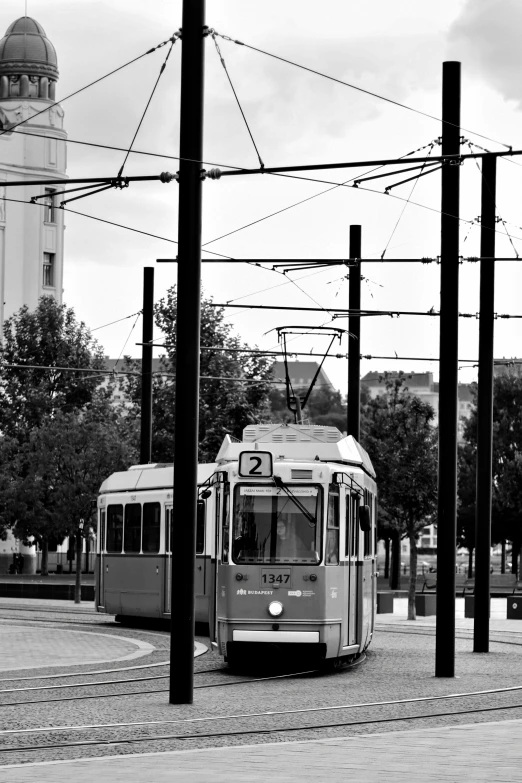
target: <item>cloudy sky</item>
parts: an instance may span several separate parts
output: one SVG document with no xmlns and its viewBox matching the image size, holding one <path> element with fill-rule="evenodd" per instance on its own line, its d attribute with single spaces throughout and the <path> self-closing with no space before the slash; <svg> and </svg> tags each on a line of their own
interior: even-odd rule
<svg viewBox="0 0 522 783">
<path fill-rule="evenodd" d="M 489 149 L 522 148 L 522 109 L 520 96 L 522 4 L 516 0 L 440 0 L 436 5 L 425 0 L 321 0 L 272 0 L 261 4 L 242 0 L 207 0 L 207 23 L 220 33 L 440 118 L 442 61 L 452 59 L 462 61 L 462 124 L 464 137 Z M 439 308 L 439 267 L 388 263 L 386 259 L 438 256 L 440 248 L 440 174 L 395 188 L 396 198 L 382 194 L 388 179 L 368 183 L 375 192 L 343 187 L 286 209 L 327 189 L 328 185 L 281 177 L 237 177 L 204 183 L 203 243 L 216 252 L 239 258 L 346 258 L 350 224 L 362 224 L 364 257 L 386 260 L 363 267 L 362 307 L 383 310 L 426 310 Z M 219 38 L 219 44 L 263 161 L 267 166 L 360 160 L 401 156 L 438 139 L 441 123 Z M 71 205 L 82 212 L 165 238 L 155 239 L 71 213 L 67 215 L 64 300 L 91 328 L 109 356 L 140 355 L 141 321 L 129 316 L 141 309 L 143 266 L 154 265 L 156 299 L 176 280 L 176 265 L 155 264 L 155 259 L 175 256 L 177 232 L 177 184 L 147 183 L 89 198 Z M 160 43 L 181 26 L 181 0 L 28 0 L 28 14 L 40 22 L 57 50 L 60 74 L 59 99 Z M 204 291 L 217 302 L 323 307 L 324 313 L 227 310 L 227 318 L 244 341 L 268 350 L 278 346 L 272 328 L 287 325 L 321 325 L 332 322 L 328 308 L 347 307 L 348 285 L 340 268 L 305 271 L 288 276 L 250 266 L 205 264 L 203 268 Z M 65 127 L 71 140 L 125 147 L 130 142 L 167 52 L 165 47 L 64 103 Z M 205 160 L 223 165 L 255 167 L 258 159 L 211 39 L 206 40 Z M 176 171 L 179 133 L 180 44 L 175 45 L 134 147 L 166 158 L 132 154 L 124 171 L 129 175 Z M 401 316 L 366 318 L 362 324 L 361 353 L 379 357 L 438 357 L 438 318 Z M 497 255 L 515 257 L 515 249 L 522 254 L 522 157 L 498 162 L 498 214 Z M 68 174 L 72 177 L 117 174 L 124 154 L 71 143 L 68 150 Z M 496 313 L 522 315 L 520 262 L 498 263 Z M 472 160 L 461 170 L 461 217 L 471 221 L 480 214 L 480 171 Z M 521 356 L 521 320 L 496 321 L 495 356 Z M 461 313 L 477 313 L 479 276 L 476 263 L 461 265 Z M 472 360 L 478 354 L 478 320 L 460 320 L 459 357 Z M 363 361 L 362 371 L 392 369 L 438 371 L 438 363 L 372 359 Z M 479 255 L 479 226 L 462 223 L 460 252 L 465 256 Z M 0 33 L 24 12 L 24 0 L 3 0 L 0 13 Z M 346 361 L 329 359 L 324 367 L 335 385 L 346 392 Z M 324 337 L 306 336 L 293 341 L 295 351 L 318 352 L 327 347 Z M 366 170 L 324 171 L 304 175 L 332 182 L 344 182 Z M 460 379 L 465 383 L 477 377 L 475 369 L 462 369 Z M 269 217 L 239 232 L 242 226 Z"/>
</svg>

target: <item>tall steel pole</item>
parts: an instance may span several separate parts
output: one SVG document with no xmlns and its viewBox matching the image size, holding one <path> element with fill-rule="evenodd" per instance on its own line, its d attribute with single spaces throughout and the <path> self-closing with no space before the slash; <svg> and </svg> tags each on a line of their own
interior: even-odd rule
<svg viewBox="0 0 522 783">
<path fill-rule="evenodd" d="M 495 225 L 496 155 L 483 157 L 482 166 L 481 219 L 480 306 L 479 337 L 477 456 L 476 517 L 474 627 L 474 652 L 489 652 L 490 569 L 491 539 L 492 465 L 493 435 L 494 297 L 495 271 Z"/>
<path fill-rule="evenodd" d="M 178 264 L 176 357 L 174 478 L 173 524 L 172 537 L 173 564 L 171 601 L 170 704 L 189 704 L 193 701 L 194 636 L 194 580 L 196 537 L 199 385 L 201 256 L 202 184 L 204 74 L 205 0 L 183 0 L 181 83 L 178 237 Z"/>
<path fill-rule="evenodd" d="M 358 442 L 360 439 L 360 356 L 361 352 L 360 339 L 360 326 L 361 320 L 360 315 L 350 315 L 348 321 L 348 330 L 353 336 L 348 336 L 348 384 L 347 407 L 347 434 L 353 436 Z M 361 310 L 361 225 L 350 225 L 349 244 L 349 257 L 357 262 L 349 266 L 349 310 Z"/>
<path fill-rule="evenodd" d="M 141 380 L 142 384 L 141 405 L 140 463 L 145 465 L 151 461 L 152 433 L 152 363 L 153 349 L 152 345 L 153 333 L 154 280 L 154 267 L 145 267 L 143 283 L 143 318 L 142 341 L 142 369 Z"/>
<path fill-rule="evenodd" d="M 460 167 L 458 163 L 442 166 L 441 219 L 441 279 L 439 421 L 438 513 L 436 647 L 435 675 L 439 677 L 455 677 L 455 598 L 457 479 L 458 385 L 459 207 Z M 458 155 L 460 151 L 460 86 L 461 64 L 452 61 L 443 63 L 442 114 L 442 155 Z"/>
</svg>

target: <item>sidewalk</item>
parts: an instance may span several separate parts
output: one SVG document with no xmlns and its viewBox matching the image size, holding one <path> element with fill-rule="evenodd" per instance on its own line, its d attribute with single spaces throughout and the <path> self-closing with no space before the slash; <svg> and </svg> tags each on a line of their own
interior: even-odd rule
<svg viewBox="0 0 522 783">
<path fill-rule="evenodd" d="M 521 779 L 522 743 L 522 720 L 366 735 L 349 738 L 256 745 L 164 753 L 52 762 L 0 768 L 0 783 L 93 783 L 129 783 L 231 783 L 299 783 L 303 781 L 343 783 L 350 779 L 357 783 L 403 783 L 407 780 L 420 780 L 424 783 L 514 783 Z"/>
</svg>

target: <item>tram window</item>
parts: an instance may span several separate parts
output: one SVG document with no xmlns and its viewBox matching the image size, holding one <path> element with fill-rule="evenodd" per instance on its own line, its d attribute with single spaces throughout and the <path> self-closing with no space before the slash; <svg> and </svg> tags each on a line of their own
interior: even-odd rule
<svg viewBox="0 0 522 783">
<path fill-rule="evenodd" d="M 359 532 L 358 513 L 360 500 L 358 495 L 352 495 L 352 533 L 351 552 L 351 556 L 358 559 L 359 555 Z"/>
<path fill-rule="evenodd" d="M 206 503 L 202 500 L 199 500 L 197 506 L 197 518 L 196 541 L 196 554 L 201 554 L 204 552 L 205 536 Z"/>
<path fill-rule="evenodd" d="M 363 530 L 363 557 L 371 557 L 372 553 L 372 542 L 371 527 L 370 530 Z M 369 492 L 365 489 L 364 496 L 364 502 L 368 507 L 370 511 L 370 519 L 372 519 L 372 514 L 371 497 Z"/>
<path fill-rule="evenodd" d="M 328 504 L 327 535 L 326 544 L 326 554 L 325 563 L 328 565 L 337 565 L 339 562 L 339 490 L 329 491 Z"/>
<path fill-rule="evenodd" d="M 300 503 L 307 510 L 306 516 L 292 498 L 276 487 L 264 486 L 258 489 L 246 484 L 237 486 L 235 490 L 233 513 L 233 530 L 231 538 L 232 559 L 238 564 L 249 563 L 272 563 L 315 564 L 320 562 L 322 523 L 322 490 L 316 486 L 293 488 Z"/>
<path fill-rule="evenodd" d="M 124 532 L 124 553 L 139 553 L 141 549 L 141 504 L 137 503 L 133 504 L 125 504 Z"/>
<path fill-rule="evenodd" d="M 120 504 L 116 505 L 109 505 L 107 508 L 107 553 L 121 553 L 123 540 L 123 505 Z"/>
<path fill-rule="evenodd" d="M 156 502 L 151 503 L 144 503 L 143 508 L 143 532 L 142 551 L 145 553 L 158 553 L 160 546 L 160 504 Z"/>
</svg>

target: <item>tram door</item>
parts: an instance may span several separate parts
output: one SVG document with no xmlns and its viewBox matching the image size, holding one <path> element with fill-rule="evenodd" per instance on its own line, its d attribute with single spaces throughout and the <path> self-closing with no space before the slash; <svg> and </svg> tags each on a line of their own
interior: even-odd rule
<svg viewBox="0 0 522 783">
<path fill-rule="evenodd" d="M 172 526 L 172 506 L 165 506 L 165 567 L 164 590 L 164 613 L 171 613 L 171 594 L 172 572 L 172 554 L 171 550 Z"/>
<path fill-rule="evenodd" d="M 205 597 L 205 559 L 204 555 L 205 551 L 206 510 L 206 500 L 198 500 L 197 505 L 196 540 L 196 560 L 195 583 L 195 588 L 196 604 L 199 596 L 200 601 Z"/>
<path fill-rule="evenodd" d="M 219 548 L 222 494 L 221 486 L 218 484 L 215 491 L 215 512 L 213 532 L 214 532 L 214 539 L 212 543 L 209 540 L 209 545 L 211 556 L 211 568 L 210 572 L 211 576 L 208 586 L 209 606 L 209 638 L 211 642 L 217 643 L 217 600 L 218 578 L 218 565 L 220 558 Z M 209 530 L 213 529 L 209 524 Z"/>
<path fill-rule="evenodd" d="M 104 578 L 105 566 L 104 561 L 105 539 L 106 517 L 106 511 L 105 508 L 100 510 L 100 515 L 98 533 L 99 548 L 98 559 L 98 582 L 97 595 L 96 597 L 98 606 L 104 606 L 105 601 L 104 594 Z"/>
<path fill-rule="evenodd" d="M 345 544 L 346 566 L 348 570 L 347 584 L 348 590 L 348 600 L 346 601 L 347 621 L 346 625 L 347 631 L 344 642 L 345 646 L 357 644 L 357 617 L 359 583 L 357 569 L 357 563 L 359 544 L 358 506 L 359 502 L 358 495 L 347 492 L 346 497 L 346 519 Z"/>
</svg>

